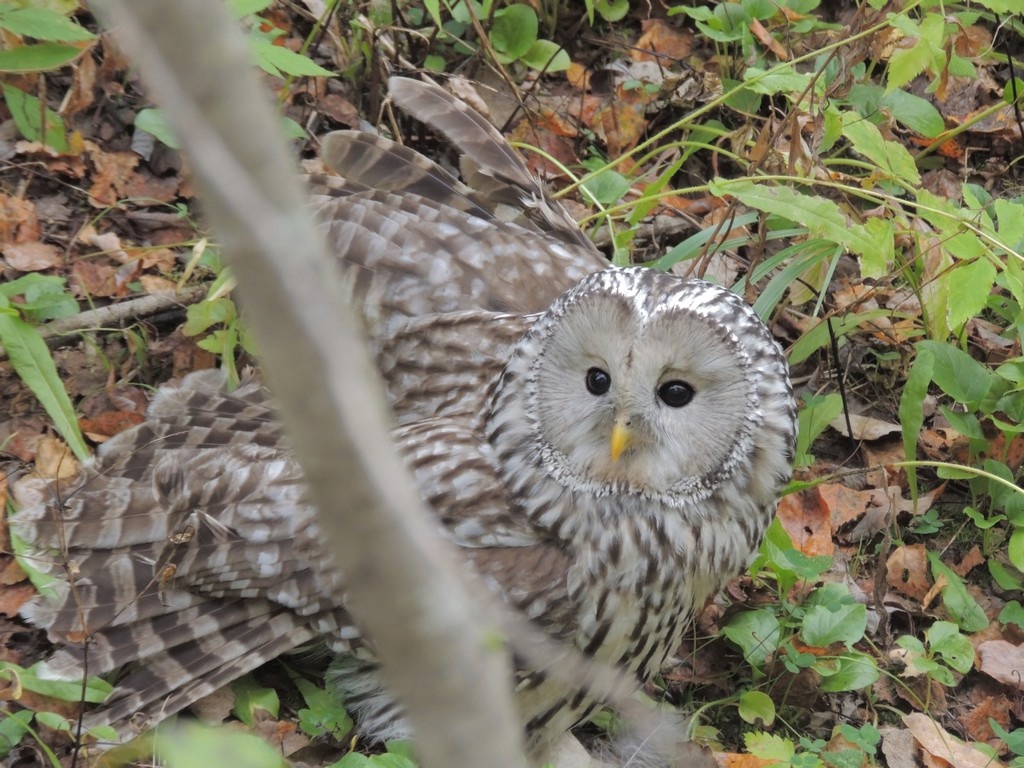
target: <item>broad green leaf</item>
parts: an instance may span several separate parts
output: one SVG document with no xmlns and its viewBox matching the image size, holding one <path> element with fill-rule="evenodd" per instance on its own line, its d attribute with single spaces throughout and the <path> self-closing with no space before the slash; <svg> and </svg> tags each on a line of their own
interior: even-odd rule
<svg viewBox="0 0 1024 768">
<path fill-rule="evenodd" d="M 162 726 L 156 733 L 155 751 L 160 755 L 161 763 L 169 768 L 194 768 L 198 766 L 225 766 L 251 768 L 286 768 L 289 764 L 270 744 L 257 735 L 224 728 L 206 726 L 195 723 L 180 723 L 170 726 Z"/>
<path fill-rule="evenodd" d="M 902 144 L 886 140 L 875 125 L 855 112 L 845 112 L 843 116 L 843 134 L 850 140 L 854 150 L 869 160 L 888 175 L 900 181 L 913 186 L 920 186 L 921 180 L 914 159 Z"/>
<path fill-rule="evenodd" d="M 839 668 L 835 673 L 822 679 L 820 690 L 827 692 L 840 692 L 866 689 L 879 679 L 880 674 L 875 661 L 870 655 L 854 651 L 838 656 Z"/>
<path fill-rule="evenodd" d="M 174 149 L 179 149 L 181 145 L 174 133 L 163 111 L 156 108 L 147 108 L 139 111 L 136 115 L 134 124 L 137 129 L 150 133 L 165 145 Z"/>
<path fill-rule="evenodd" d="M 932 379 L 942 390 L 956 401 L 965 405 L 970 409 L 976 409 L 994 383 L 995 374 L 962 350 L 946 343 L 929 340 L 924 340 L 915 345 L 918 351 L 927 350 L 933 359 Z"/>
<path fill-rule="evenodd" d="M 887 91 L 881 98 L 880 104 L 890 112 L 895 120 L 921 135 L 928 138 L 933 138 L 946 129 L 945 122 L 941 114 L 931 102 L 921 97 L 901 89 Z"/>
<path fill-rule="evenodd" d="M 592 5 L 593 9 L 606 21 L 611 22 L 615 22 L 619 21 L 625 17 L 629 10 L 629 0 L 595 0 Z M 593 24 L 593 19 L 591 14 L 590 23 Z M 674 11 L 670 10 L 670 14 Z"/>
<path fill-rule="evenodd" d="M 894 224 L 891 219 L 873 218 L 868 220 L 862 225 L 866 233 L 876 244 L 875 250 L 862 254 L 860 259 L 861 275 L 864 279 L 873 278 L 881 278 L 887 276 L 894 258 Z"/>
<path fill-rule="evenodd" d="M 835 203 L 825 198 L 801 194 L 790 188 L 758 184 L 746 179 L 730 180 L 718 178 L 708 186 L 712 193 L 722 197 L 732 195 L 748 206 L 779 215 L 786 219 L 806 226 L 811 233 L 843 245 L 857 254 L 869 254 L 877 251 L 878 245 L 874 237 L 862 227 L 852 226 Z"/>
<path fill-rule="evenodd" d="M 956 671 L 965 674 L 972 668 L 975 656 L 973 646 L 968 638 L 961 634 L 958 627 L 951 622 L 937 621 L 924 633 L 932 652 L 942 657 L 946 664 Z"/>
<path fill-rule="evenodd" d="M 781 626 L 776 616 L 766 608 L 752 611 L 743 611 L 732 618 L 722 631 L 725 636 L 743 651 L 745 659 L 753 666 L 761 666 L 778 646 L 781 633 Z"/>
<path fill-rule="evenodd" d="M 768 695 L 760 691 L 749 690 L 741 694 L 738 705 L 738 712 L 744 721 L 751 724 L 757 724 L 759 719 L 765 727 L 770 727 L 775 719 L 775 708 L 774 703 Z"/>
<path fill-rule="evenodd" d="M 232 711 L 242 722 L 251 727 L 255 720 L 255 712 L 262 711 L 269 713 L 272 717 L 277 718 L 280 710 L 280 703 L 276 690 L 259 685 L 250 673 L 230 683 L 235 696 L 235 703 Z"/>
<path fill-rule="evenodd" d="M 21 319 L 5 297 L 0 297 L 0 342 L 5 348 L 15 372 L 30 389 L 44 408 L 60 434 L 80 461 L 86 460 L 90 454 L 80 431 L 74 409 L 60 379 L 53 360 L 45 343 L 33 327 Z"/>
<path fill-rule="evenodd" d="M 67 153 L 69 149 L 64 122 L 60 115 L 48 107 L 42 107 L 39 98 L 4 83 L 3 92 L 5 101 L 19 131 L 26 139 L 44 144 L 61 153 Z"/>
<path fill-rule="evenodd" d="M 908 83 L 931 66 L 933 59 L 933 54 L 931 44 L 921 37 L 917 37 L 910 46 L 897 48 L 890 57 L 889 64 L 886 74 L 886 90 L 893 90 L 899 88 Z"/>
<path fill-rule="evenodd" d="M 545 72 L 559 72 L 567 70 L 571 64 L 571 60 L 567 52 L 556 43 L 546 40 L 537 40 L 521 58 L 522 62 L 534 69 Z"/>
<path fill-rule="evenodd" d="M 83 687 L 81 680 L 61 681 L 48 678 L 41 670 L 41 662 L 26 669 L 7 662 L 0 662 L 0 670 L 7 674 L 15 674 L 21 686 L 36 693 L 64 701 L 76 702 L 83 699 L 89 703 L 102 703 L 113 690 L 113 686 L 98 677 L 89 677 Z"/>
<path fill-rule="evenodd" d="M 754 67 L 748 67 L 744 74 L 744 81 L 750 89 L 756 93 L 771 95 L 782 93 L 789 94 L 798 94 L 803 92 L 811 82 L 811 74 L 796 73 L 789 66 L 765 71 Z"/>
<path fill-rule="evenodd" d="M 632 184 L 632 180 L 613 170 L 606 170 L 594 175 L 585 177 L 582 184 L 588 194 L 599 203 L 606 206 L 616 203 L 628 192 Z M 606 165 L 602 159 L 595 158 L 596 162 L 589 164 L 596 166 L 590 170 L 598 170 Z"/>
<path fill-rule="evenodd" d="M 52 42 L 74 42 L 94 39 L 95 35 L 60 13 L 43 7 L 27 7 L 17 8 L 0 2 L 0 27 L 9 31 L 18 36 L 33 38 L 37 40 Z"/>
<path fill-rule="evenodd" d="M 761 759 L 779 761 L 780 765 L 791 766 L 791 759 L 795 754 L 795 745 L 790 741 L 778 735 L 761 732 L 749 732 L 744 735 L 744 743 L 748 751 L 753 755 Z"/>
<path fill-rule="evenodd" d="M 1008 545 L 1008 556 L 1011 562 L 1018 571 L 1024 572 L 1024 528 L 1016 528 L 1011 535 Z"/>
<path fill-rule="evenodd" d="M 18 73 L 23 72 L 41 72 L 59 68 L 69 63 L 82 54 L 82 49 L 75 47 L 53 43 L 43 43 L 35 45 L 28 45 L 4 50 L 0 50 L 0 72 Z"/>
<path fill-rule="evenodd" d="M 495 12 L 494 22 L 489 34 L 490 41 L 496 50 L 506 55 L 512 61 L 518 60 L 528 52 L 537 40 L 538 22 L 536 14 L 532 8 L 523 4 L 514 4 Z"/>
<path fill-rule="evenodd" d="M 943 602 L 950 616 L 960 628 L 967 632 L 978 632 L 987 627 L 989 623 L 984 611 L 974 598 L 968 592 L 961 578 L 941 561 L 938 554 L 934 552 L 929 552 L 928 557 L 932 570 L 934 578 L 938 581 L 940 577 L 945 579 L 946 583 L 942 590 Z"/>
<path fill-rule="evenodd" d="M 829 326 L 827 320 L 822 320 L 805 333 L 790 347 L 788 357 L 790 365 L 796 365 L 810 357 L 814 352 L 825 347 L 830 344 Z M 832 318 L 832 330 L 836 337 L 841 339 L 847 332 L 852 330 L 864 323 L 870 323 L 879 318 L 890 316 L 890 311 L 882 309 L 856 313 L 852 313 Z"/>
<path fill-rule="evenodd" d="M 849 647 L 863 638 L 867 622 L 867 609 L 863 604 L 854 603 L 829 606 L 817 605 L 807 612 L 801 625 L 801 634 L 808 645 L 823 648 L 837 642 L 842 642 Z"/>
<path fill-rule="evenodd" d="M 1001 610 L 997 619 L 1003 624 L 1014 624 L 1021 628 L 1024 628 L 1024 608 L 1019 601 L 1013 600 L 1006 604 Z"/>
<path fill-rule="evenodd" d="M 35 714 L 32 710 L 27 709 L 16 712 L 5 711 L 0 714 L 0 757 L 6 756 L 13 747 L 18 745 L 23 737 L 29 730 L 28 726 Z"/>
</svg>

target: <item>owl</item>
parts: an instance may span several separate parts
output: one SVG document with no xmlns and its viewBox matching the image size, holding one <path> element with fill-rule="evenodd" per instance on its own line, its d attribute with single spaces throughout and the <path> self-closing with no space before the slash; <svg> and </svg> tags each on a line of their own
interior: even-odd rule
<svg viewBox="0 0 1024 768">
<path fill-rule="evenodd" d="M 463 182 L 410 149 L 371 134 L 340 132 L 324 141 L 324 160 L 341 174 L 310 179 L 314 206 L 382 375 L 395 419 L 393 438 L 439 528 L 473 578 L 560 646 L 623 670 L 640 681 L 651 678 L 678 645 L 695 612 L 748 564 L 772 517 L 778 492 L 790 476 L 796 411 L 784 355 L 763 323 L 738 296 L 719 286 L 640 267 L 612 268 L 487 121 L 435 85 L 394 77 L 390 91 L 396 103 L 446 134 L 468 158 Z M 157 392 L 144 423 L 108 441 L 74 485 L 63 487 L 36 480 L 20 482 L 13 529 L 33 553 L 32 564 L 56 578 L 23 612 L 57 647 L 46 663 L 49 674 L 66 679 L 120 671 L 111 699 L 84 716 L 88 724 L 111 723 L 123 730 L 154 723 L 281 654 L 321 642 L 333 656 L 327 680 L 369 740 L 411 736 L 399 705 L 381 682 L 372 644 L 327 587 L 332 572 L 302 474 L 264 388 L 253 378 L 231 392 L 216 372 L 199 372 Z M 599 693 L 567 682 L 534 654 L 517 654 L 516 698 L 533 755 L 602 705 Z"/>
</svg>

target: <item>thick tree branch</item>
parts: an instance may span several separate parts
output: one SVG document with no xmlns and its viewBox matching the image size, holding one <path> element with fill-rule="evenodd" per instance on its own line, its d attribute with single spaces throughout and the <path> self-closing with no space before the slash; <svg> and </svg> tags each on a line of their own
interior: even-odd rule
<svg viewBox="0 0 1024 768">
<path fill-rule="evenodd" d="M 321 524 L 345 573 L 348 606 L 374 641 L 393 690 L 401 698 L 418 733 L 417 752 L 427 768 L 480 765 L 508 768 L 524 765 L 504 653 L 496 651 L 475 613 L 390 439 L 382 385 L 343 298 L 338 274 L 312 221 L 274 110 L 249 61 L 244 39 L 219 3 L 202 0 L 153 1 L 99 0 L 91 4 L 117 26 L 123 46 L 132 55 L 190 157 L 208 216 L 236 273 L 240 293 L 263 352 L 269 384 L 280 400 L 282 415 L 322 515 Z"/>
</svg>

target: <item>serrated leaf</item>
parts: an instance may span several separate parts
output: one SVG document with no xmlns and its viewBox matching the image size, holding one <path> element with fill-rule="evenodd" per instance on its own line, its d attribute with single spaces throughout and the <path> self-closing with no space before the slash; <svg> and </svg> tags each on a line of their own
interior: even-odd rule
<svg viewBox="0 0 1024 768">
<path fill-rule="evenodd" d="M 0 300 L 0 342 L 4 347 L 14 370 L 43 406 L 55 427 L 80 461 L 86 460 L 90 454 L 79 428 L 76 415 L 58 374 L 49 349 L 34 328 L 19 317 L 3 296 Z"/>
<path fill-rule="evenodd" d="M 902 87 L 922 73 L 931 65 L 933 58 L 931 48 L 927 41 L 918 37 L 911 46 L 903 48 L 897 48 L 890 57 L 889 63 L 886 74 L 886 90 L 891 90 Z"/>
<path fill-rule="evenodd" d="M 712 193 L 719 196 L 732 195 L 748 206 L 774 214 L 806 226 L 812 234 L 843 245 L 853 252 L 861 255 L 876 252 L 879 245 L 863 227 L 850 224 L 834 202 L 821 197 L 801 194 L 790 188 L 757 184 L 747 179 L 731 180 L 718 178 L 709 185 Z"/>
<path fill-rule="evenodd" d="M 846 111 L 843 115 L 843 133 L 851 142 L 853 149 L 876 165 L 882 171 L 894 178 L 915 186 L 920 185 L 921 179 L 914 159 L 902 144 L 886 140 L 876 126 L 858 114 Z"/>
<path fill-rule="evenodd" d="M 991 291 L 995 283 L 997 274 L 996 268 L 988 259 L 978 258 L 973 261 L 959 264 L 950 275 L 957 288 L 949 292 L 947 307 L 947 320 L 951 328 L 958 329 L 969 320 L 981 314 L 988 302 Z"/>
</svg>

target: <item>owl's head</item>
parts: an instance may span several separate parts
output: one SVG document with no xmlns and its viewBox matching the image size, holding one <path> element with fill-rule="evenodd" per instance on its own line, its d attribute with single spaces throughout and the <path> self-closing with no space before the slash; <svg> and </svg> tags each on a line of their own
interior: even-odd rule
<svg viewBox="0 0 1024 768">
<path fill-rule="evenodd" d="M 785 358 L 754 310 L 729 291 L 697 279 L 684 279 L 648 268 L 609 269 L 583 278 L 544 313 L 518 346 L 504 373 L 489 424 L 491 439 L 501 454 L 514 452 L 568 489 L 602 494 L 636 493 L 677 506 L 709 496 L 740 472 L 759 476 L 743 479 L 748 490 L 762 490 L 768 501 L 788 475 L 794 437 L 794 408 Z M 749 480 L 765 487 L 749 489 Z"/>
</svg>

